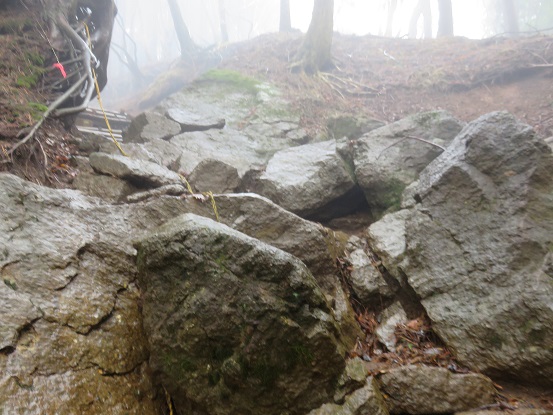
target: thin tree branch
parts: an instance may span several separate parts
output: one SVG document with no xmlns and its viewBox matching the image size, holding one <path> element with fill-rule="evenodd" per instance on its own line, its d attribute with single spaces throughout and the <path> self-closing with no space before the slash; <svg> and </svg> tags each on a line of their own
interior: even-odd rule
<svg viewBox="0 0 553 415">
<path fill-rule="evenodd" d="M 377 161 L 383 153 L 390 148 L 395 146 L 404 141 L 408 139 L 413 139 L 430 145 L 438 148 L 445 152 L 446 148 L 423 138 L 411 135 L 409 135 L 402 138 L 388 146 L 381 151 L 377 157 Z"/>
<path fill-rule="evenodd" d="M 55 100 L 47 109 L 42 115 L 40 120 L 36 123 L 28 134 L 21 140 L 12 147 L 10 149 L 7 153 L 8 156 L 11 156 L 15 151 L 19 147 L 24 144 L 32 138 L 38 129 L 49 115 L 65 101 L 73 92 L 79 88 L 82 83 L 86 80 L 87 76 L 83 75 L 75 84 L 62 95 Z M 7 163 L 11 160 L 7 160 L 2 163 Z"/>
</svg>

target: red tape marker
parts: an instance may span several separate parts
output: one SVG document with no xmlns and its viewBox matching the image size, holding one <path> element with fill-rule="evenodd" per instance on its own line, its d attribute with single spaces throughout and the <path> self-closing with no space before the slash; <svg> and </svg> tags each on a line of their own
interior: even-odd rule
<svg viewBox="0 0 553 415">
<path fill-rule="evenodd" d="M 62 64 L 60 63 L 55 63 L 54 62 L 53 67 L 59 69 L 63 78 L 66 78 L 67 76 L 66 72 Z"/>
</svg>

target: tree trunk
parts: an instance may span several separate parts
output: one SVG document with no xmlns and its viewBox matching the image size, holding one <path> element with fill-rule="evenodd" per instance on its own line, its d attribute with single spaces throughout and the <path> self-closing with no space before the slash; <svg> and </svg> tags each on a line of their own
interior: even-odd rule
<svg viewBox="0 0 553 415">
<path fill-rule="evenodd" d="M 326 67 L 331 65 L 331 51 L 333 32 L 333 22 L 334 0 L 315 0 L 313 10 L 311 23 L 296 57 L 296 66 L 301 66 L 305 72 L 313 73 Z"/>
<path fill-rule="evenodd" d="M 225 0 L 218 0 L 219 16 L 221 39 L 223 43 L 227 43 L 229 42 L 229 38 L 227 26 L 226 13 Z"/>
<path fill-rule="evenodd" d="M 183 56 L 198 50 L 196 45 L 190 36 L 188 28 L 182 16 L 177 0 L 167 0 L 171 13 L 175 29 L 180 46 L 181 52 L 181 56 Z"/>
<path fill-rule="evenodd" d="M 438 28 L 437 37 L 449 37 L 453 36 L 453 17 L 452 4 L 451 0 L 438 0 L 439 12 L 439 21 Z"/>
<path fill-rule="evenodd" d="M 386 27 L 385 36 L 390 37 L 394 36 L 393 35 L 393 21 L 394 17 L 397 7 L 397 0 L 388 0 L 387 9 L 387 22 Z"/>
<path fill-rule="evenodd" d="M 290 32 L 292 29 L 291 23 L 290 8 L 290 0 L 280 0 L 280 17 L 279 32 Z"/>
<path fill-rule="evenodd" d="M 511 36 L 516 36 L 519 31 L 518 19 L 518 15 L 517 11 L 515 7 L 514 0 L 502 0 L 503 18 L 504 16 L 505 31 Z"/>
<path fill-rule="evenodd" d="M 430 0 L 419 0 L 414 10 L 410 21 L 409 30 L 409 38 L 416 38 L 418 30 L 418 22 L 420 17 L 422 16 L 424 24 L 424 38 L 428 39 L 432 38 L 432 20 L 431 11 Z"/>
</svg>

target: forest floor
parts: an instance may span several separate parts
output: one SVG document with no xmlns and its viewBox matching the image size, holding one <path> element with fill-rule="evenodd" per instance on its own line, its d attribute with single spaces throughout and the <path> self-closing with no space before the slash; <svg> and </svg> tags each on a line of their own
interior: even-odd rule
<svg viewBox="0 0 553 415">
<path fill-rule="evenodd" d="M 531 126 L 544 138 L 553 136 L 553 37 L 539 35 L 517 38 L 498 37 L 481 40 L 454 38 L 431 40 L 415 40 L 366 36 L 335 35 L 333 45 L 334 66 L 315 75 L 290 72 L 295 53 L 303 39 L 300 33 L 263 35 L 255 39 L 230 45 L 220 51 L 221 61 L 218 67 L 240 71 L 257 79 L 276 84 L 300 115 L 302 124 L 313 138 L 326 128 L 328 118 L 341 113 L 392 122 L 411 114 L 427 110 L 444 109 L 466 122 L 495 110 L 507 110 Z M 9 150 L 40 117 L 49 98 L 42 87 L 59 74 L 51 69 L 52 50 L 42 35 L 43 30 L 33 16 L 0 11 L 0 171 L 12 171 L 31 180 L 55 186 L 66 186 L 74 174 L 66 163 L 74 150 L 70 135 L 59 122 L 49 121 L 25 149 L 7 157 Z M 124 97 L 110 108 L 135 114 L 140 111 L 135 94 L 132 99 Z M 192 71 L 194 77 L 201 75 Z"/>
<path fill-rule="evenodd" d="M 490 111 L 506 110 L 533 127 L 544 138 L 553 136 L 553 38 L 539 35 L 515 39 L 500 37 L 482 40 L 459 38 L 432 40 L 415 40 L 335 35 L 333 47 L 334 67 L 315 75 L 290 72 L 295 53 L 301 42 L 301 34 L 272 34 L 229 46 L 221 52 L 222 60 L 218 67 L 240 71 L 257 79 L 274 83 L 301 115 L 301 123 L 313 137 L 326 128 L 328 118 L 340 114 L 359 116 L 392 122 L 411 114 L 423 111 L 445 109 L 464 121 L 470 121 Z M 52 53 L 34 16 L 0 10 L 0 171 L 8 171 L 32 181 L 55 187 L 70 187 L 72 179 L 76 173 L 68 161 L 77 150 L 71 135 L 76 131 L 67 131 L 59 121 L 47 120 L 34 138 L 11 155 L 10 150 L 41 116 L 50 99 L 43 89 L 44 79 L 59 75 L 49 67 Z M 534 387 L 526 389 L 502 383 L 505 405 L 553 409 L 552 393 Z M 136 113 L 138 109 L 127 103 L 137 101 L 128 97 L 111 108 Z M 375 316 L 364 316 L 360 314 L 359 318 L 370 326 Z M 420 354 L 408 358 L 419 359 Z M 410 328 L 403 334 L 408 337 Z"/>
<path fill-rule="evenodd" d="M 459 38 L 428 40 L 414 40 L 368 36 L 360 37 L 335 34 L 333 46 L 334 68 L 314 76 L 291 73 L 289 69 L 301 41 L 301 35 L 266 35 L 235 46 L 234 54 L 222 63 L 223 67 L 238 70 L 260 79 L 265 79 L 280 86 L 303 115 L 305 124 L 324 129 L 326 117 L 338 113 L 358 114 L 388 122 L 392 122 L 411 114 L 428 110 L 443 109 L 468 122 L 486 113 L 497 110 L 506 110 L 533 127 L 543 137 L 553 136 L 553 37 L 540 35 L 515 39 L 499 37 L 482 40 Z"/>
</svg>

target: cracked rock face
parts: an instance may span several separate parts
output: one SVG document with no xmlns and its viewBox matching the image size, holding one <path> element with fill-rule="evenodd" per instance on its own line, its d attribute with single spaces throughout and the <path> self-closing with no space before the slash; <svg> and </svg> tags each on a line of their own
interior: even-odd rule
<svg viewBox="0 0 553 415">
<path fill-rule="evenodd" d="M 394 368 L 380 377 L 379 382 L 383 393 L 388 397 L 387 402 L 391 414 L 437 414 L 450 413 L 469 410 L 494 403 L 495 399 L 495 389 L 491 379 L 479 374 L 455 374 L 444 368 L 412 365 L 399 368 Z"/>
<path fill-rule="evenodd" d="M 551 385 L 553 377 L 553 193 L 553 159 L 551 150 L 528 126 L 518 122 L 508 113 L 494 112 L 473 121 L 455 139 L 445 153 L 432 162 L 421 174 L 419 184 L 408 190 L 405 197 L 412 197 L 417 205 L 407 214 L 402 210 L 405 244 L 395 243 L 375 226 L 371 226 L 373 242 L 379 246 L 383 261 L 399 279 L 404 279 L 416 293 L 433 322 L 433 328 L 464 364 L 490 375 L 515 377 L 530 382 L 542 382 Z M 396 251 L 392 247 L 401 245 L 402 249 Z"/>
<path fill-rule="evenodd" d="M 426 140 L 431 143 L 446 147 L 461 130 L 464 125 L 445 111 L 433 111 L 413 115 L 396 122 L 371 131 L 356 141 L 353 157 L 356 178 L 374 214 L 378 215 L 390 208 L 398 210 L 403 190 L 412 182 L 417 179 L 419 174 L 441 151 L 438 147 L 419 141 L 418 139 Z"/>
<path fill-rule="evenodd" d="M 7 174 L 0 174 L 0 202 L 3 208 L 0 230 L 0 406 L 5 413 L 43 414 L 47 413 L 114 414 L 132 413 L 155 414 L 157 410 L 147 362 L 148 354 L 137 300 L 138 290 L 135 284 L 135 270 L 131 247 L 122 243 L 121 238 L 128 230 L 110 211 L 74 191 L 42 188 Z"/>
<path fill-rule="evenodd" d="M 182 213 L 190 212 L 213 217 L 211 204 L 175 197 L 157 197 L 128 205 L 112 205 L 71 190 L 55 190 L 35 185 L 8 174 L 0 174 L 0 202 L 3 207 L 0 225 L 0 407 L 7 413 L 43 414 L 48 413 L 117 414 L 131 413 L 158 414 L 157 394 L 152 381 L 146 337 L 142 328 L 142 317 L 139 307 L 139 292 L 136 284 L 135 251 L 130 240 Z M 220 195 L 215 197 L 221 220 L 236 228 L 300 257 L 308 266 L 324 289 L 324 295 L 336 297 L 333 310 L 328 310 L 345 332 L 346 343 L 354 342 L 358 330 L 339 285 L 333 279 L 333 263 L 324 228 L 303 220 L 256 195 Z"/>
<path fill-rule="evenodd" d="M 352 344 L 345 345 L 338 325 L 324 296 L 306 266 L 293 256 L 212 220 L 191 214 L 185 214 L 152 231 L 137 242 L 139 276 L 144 292 L 144 320 L 152 352 L 150 360 L 153 368 L 173 398 L 178 411 L 184 413 L 213 414 L 302 414 L 332 398 L 335 385 L 345 365 L 344 353 Z"/>
</svg>

